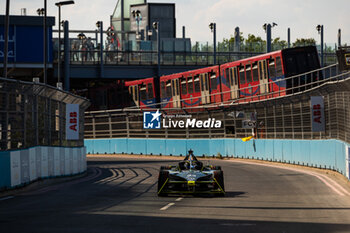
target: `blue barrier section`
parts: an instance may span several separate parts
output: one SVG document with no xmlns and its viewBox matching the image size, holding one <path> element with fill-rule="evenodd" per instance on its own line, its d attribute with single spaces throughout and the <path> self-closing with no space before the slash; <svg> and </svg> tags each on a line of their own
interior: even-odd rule
<svg viewBox="0 0 350 233">
<path fill-rule="evenodd" d="M 219 153 L 223 156 L 229 156 L 247 158 L 251 158 L 267 160 L 331 169 L 336 170 L 345 175 L 347 170 L 346 161 L 346 143 L 338 140 L 270 140 L 266 139 L 252 140 L 244 142 L 240 139 L 100 139 L 92 140 L 88 139 L 84 141 L 87 148 L 87 153 L 100 153 L 98 154 L 112 153 L 168 155 L 185 155 L 189 149 L 192 149 L 196 155 L 215 156 Z"/>
<path fill-rule="evenodd" d="M 164 154 L 169 155 L 184 156 L 187 149 L 186 140 L 179 139 L 175 139 L 173 140 L 167 140 L 165 141 L 166 149 L 166 153 Z"/>
<path fill-rule="evenodd" d="M 2 188 L 9 187 L 11 184 L 11 180 L 10 161 L 10 153 L 8 152 L 0 152 L 0 189 Z"/>
</svg>

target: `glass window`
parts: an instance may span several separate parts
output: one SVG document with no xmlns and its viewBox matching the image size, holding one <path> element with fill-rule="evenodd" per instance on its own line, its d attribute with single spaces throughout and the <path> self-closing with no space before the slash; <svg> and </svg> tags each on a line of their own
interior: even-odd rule
<svg viewBox="0 0 350 233">
<path fill-rule="evenodd" d="M 194 92 L 196 93 L 200 92 L 200 87 L 199 78 L 197 78 L 199 77 L 195 78 L 194 83 Z"/>
<path fill-rule="evenodd" d="M 299 73 L 303 73 L 308 71 L 309 70 L 308 67 L 306 59 L 305 54 L 301 53 L 297 54 L 296 55 L 296 62 L 297 60 L 298 69 Z"/>
<path fill-rule="evenodd" d="M 239 71 L 240 84 L 245 84 L 246 82 L 245 83 L 245 78 L 244 67 L 241 67 Z"/>
<path fill-rule="evenodd" d="M 171 98 L 172 97 L 171 94 L 171 85 L 170 80 L 166 87 L 166 96 L 167 98 Z"/>
<path fill-rule="evenodd" d="M 181 92 L 183 95 L 187 94 L 187 89 L 186 80 L 184 79 L 181 83 Z"/>
<path fill-rule="evenodd" d="M 225 71 L 226 75 L 226 80 L 229 80 L 230 76 L 229 77 L 230 73 L 230 69 L 228 67 Z"/>
<path fill-rule="evenodd" d="M 233 82 L 233 68 L 230 68 L 229 71 L 230 76 L 229 83 L 230 81 L 230 85 L 231 87 L 234 83 Z"/>
<path fill-rule="evenodd" d="M 180 88 L 179 79 L 176 79 L 175 81 L 176 85 L 176 89 L 177 93 L 175 94 L 180 95 Z"/>
<path fill-rule="evenodd" d="M 251 83 L 252 81 L 251 66 L 252 65 L 246 65 L 246 79 L 247 83 Z"/>
<path fill-rule="evenodd" d="M 280 57 L 276 57 L 276 76 L 279 77 L 283 75 L 282 65 L 281 63 L 281 59 Z"/>
<path fill-rule="evenodd" d="M 270 78 L 275 78 L 276 76 L 275 68 L 275 64 L 274 59 L 271 59 L 269 62 L 269 68 Z"/>
<path fill-rule="evenodd" d="M 151 83 L 147 84 L 148 97 L 147 95 L 148 99 L 153 99 L 154 98 L 153 89 L 153 85 Z"/>
<path fill-rule="evenodd" d="M 166 89 L 165 82 L 161 82 L 161 98 L 165 98 L 166 96 Z"/>
<path fill-rule="evenodd" d="M 213 76 L 211 76 L 211 90 L 216 90 L 217 88 L 217 79 L 215 75 Z"/>
<path fill-rule="evenodd" d="M 175 84 L 175 80 L 171 80 L 172 86 L 172 96 L 173 96 L 177 95 L 175 93 L 175 88 L 176 88 Z"/>
<path fill-rule="evenodd" d="M 234 67 L 233 70 L 234 77 L 232 78 L 234 78 L 234 82 L 235 86 L 238 86 L 238 78 L 237 67 Z"/>
<path fill-rule="evenodd" d="M 188 94 L 192 94 L 193 92 L 193 80 L 191 76 L 189 76 L 188 81 Z"/>
<path fill-rule="evenodd" d="M 140 99 L 141 101 L 145 101 L 147 98 L 146 87 L 144 87 L 140 89 Z"/>
<path fill-rule="evenodd" d="M 258 68 L 257 64 L 256 62 L 253 66 L 253 73 L 252 71 L 253 77 L 253 81 L 259 81 Z"/>
<path fill-rule="evenodd" d="M 259 70 L 260 78 L 258 79 L 262 80 L 263 78 L 263 62 L 259 62 Z"/>
</svg>

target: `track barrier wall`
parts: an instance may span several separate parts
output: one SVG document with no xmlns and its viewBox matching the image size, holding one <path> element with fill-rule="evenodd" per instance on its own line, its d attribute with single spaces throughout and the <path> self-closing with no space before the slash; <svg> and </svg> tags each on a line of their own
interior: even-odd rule
<svg viewBox="0 0 350 233">
<path fill-rule="evenodd" d="M 188 150 L 192 149 L 197 156 L 217 156 L 219 152 L 223 157 L 231 157 L 251 159 L 257 159 L 315 167 L 338 171 L 349 179 L 350 145 L 342 141 L 334 139 L 324 140 L 306 140 L 262 139 L 251 140 L 245 143 L 240 139 L 136 139 L 118 138 L 116 139 L 86 139 L 85 144 L 88 154 L 143 154 L 183 156 L 186 155 Z"/>
<path fill-rule="evenodd" d="M 86 147 L 52 147 L 39 146 L 21 150 L 4 151 L 0 152 L 0 190 L 15 188 L 25 185 L 40 179 L 68 176 L 79 174 L 85 172 L 87 168 L 86 159 Z"/>
</svg>

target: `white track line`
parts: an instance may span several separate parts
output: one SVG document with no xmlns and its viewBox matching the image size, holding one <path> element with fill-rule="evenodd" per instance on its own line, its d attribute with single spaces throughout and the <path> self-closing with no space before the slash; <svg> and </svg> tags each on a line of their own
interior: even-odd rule
<svg viewBox="0 0 350 233">
<path fill-rule="evenodd" d="M 176 204 L 174 203 L 169 203 L 169 204 L 161 208 L 160 210 L 162 210 L 162 211 L 167 209 L 172 206 Z"/>
<path fill-rule="evenodd" d="M 14 198 L 14 196 L 6 196 L 8 197 L 0 198 L 0 201 L 2 201 Z"/>
<path fill-rule="evenodd" d="M 337 183 L 333 180 L 326 176 L 322 174 L 318 174 L 314 172 L 308 171 L 301 169 L 294 168 L 288 167 L 284 167 L 276 165 L 268 164 L 263 164 L 245 161 L 229 161 L 232 162 L 242 163 L 256 165 L 261 166 L 278 168 L 288 170 L 295 171 L 307 174 L 315 177 L 322 181 L 324 184 L 330 188 L 336 193 L 341 196 L 349 195 L 350 197 L 350 193 Z"/>
<path fill-rule="evenodd" d="M 179 202 L 180 201 L 184 198 L 182 197 L 180 197 L 175 200 L 175 201 Z"/>
</svg>

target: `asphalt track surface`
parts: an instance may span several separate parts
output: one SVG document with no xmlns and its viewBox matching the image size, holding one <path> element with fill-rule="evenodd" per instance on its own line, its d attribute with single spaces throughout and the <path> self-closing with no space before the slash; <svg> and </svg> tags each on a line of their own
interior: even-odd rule
<svg viewBox="0 0 350 233">
<path fill-rule="evenodd" d="M 160 158 L 140 158 L 121 156 L 118 157 L 100 158 L 93 157 L 88 159 L 88 173 L 85 177 L 67 182 L 53 185 L 0 198 L 0 232 L 4 233 L 13 232 L 47 232 L 51 233 L 62 232 L 101 232 L 105 233 L 126 232 L 175 233 L 184 232 L 249 232 L 284 233 L 299 232 L 314 233 L 333 232 L 350 232 L 350 194 L 344 185 L 340 186 L 328 178 L 294 170 L 249 163 L 215 160 L 209 162 L 214 165 L 221 165 L 224 172 L 226 191 L 226 197 L 204 197 L 182 196 L 158 197 L 156 192 L 159 166 L 169 164 L 176 164 L 176 160 L 164 160 Z"/>
</svg>

